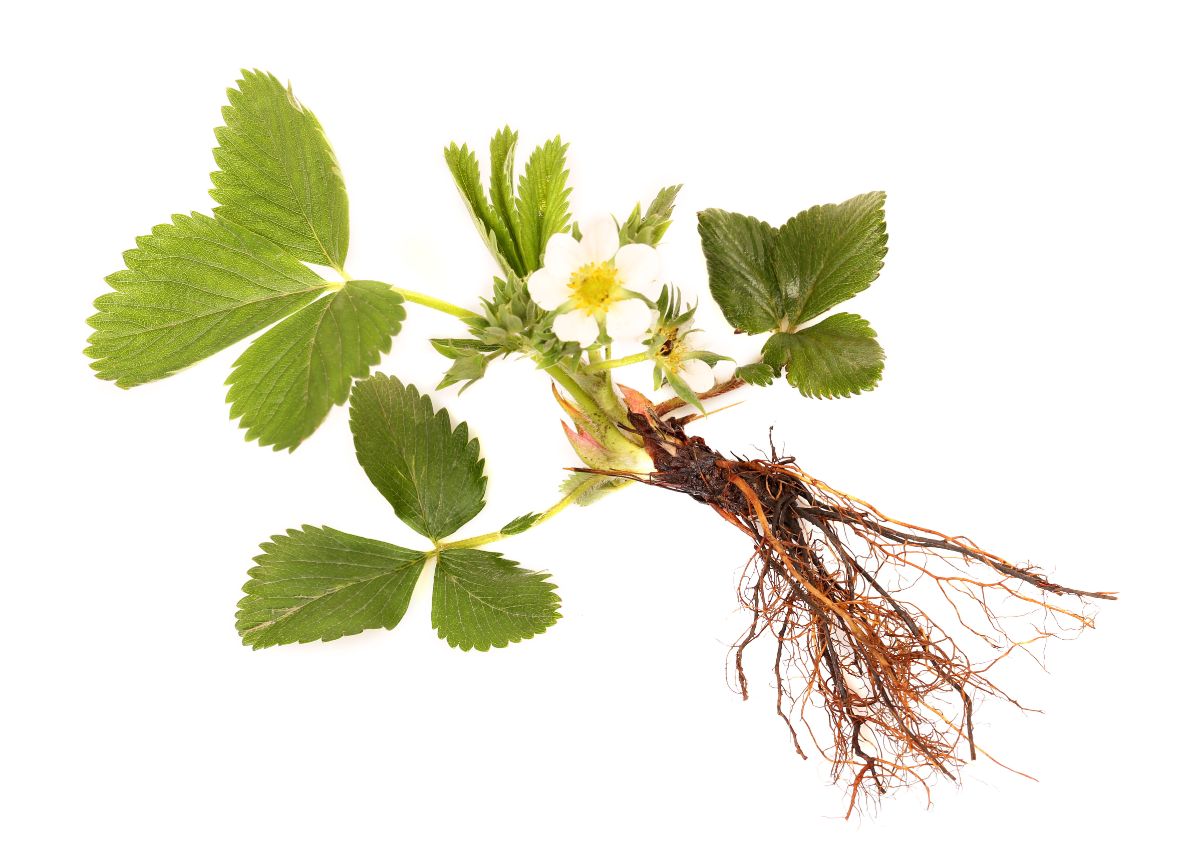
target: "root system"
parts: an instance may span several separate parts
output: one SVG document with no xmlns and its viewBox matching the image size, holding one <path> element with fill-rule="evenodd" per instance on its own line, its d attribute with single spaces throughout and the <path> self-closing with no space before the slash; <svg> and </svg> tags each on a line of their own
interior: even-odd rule
<svg viewBox="0 0 1200 861">
<path fill-rule="evenodd" d="M 748 696 L 747 650 L 760 639 L 769 644 L 777 710 L 800 756 L 813 749 L 829 761 L 833 778 L 849 788 L 848 814 L 864 801 L 908 784 L 928 788 L 938 775 L 956 779 L 961 765 L 981 755 L 991 758 L 975 741 L 974 712 L 984 698 L 998 698 L 1025 708 L 993 681 L 996 668 L 1013 653 L 1028 652 L 1041 641 L 1070 636 L 1093 624 L 1087 599 L 1113 599 L 1113 593 L 1084 591 L 1052 582 L 1032 566 L 1014 564 L 968 540 L 890 518 L 870 504 L 824 484 L 772 449 L 769 458 L 728 458 L 685 430 L 687 420 L 663 419 L 645 399 L 627 391 L 631 423 L 655 463 L 653 474 L 622 476 L 685 494 L 705 504 L 751 539 L 755 549 L 739 587 L 739 598 L 751 615 L 750 624 L 731 651 L 731 679 L 744 698 Z M 987 661 L 973 661 L 963 646 L 985 653 Z M 940 619 L 925 611 L 940 605 Z"/>
</svg>

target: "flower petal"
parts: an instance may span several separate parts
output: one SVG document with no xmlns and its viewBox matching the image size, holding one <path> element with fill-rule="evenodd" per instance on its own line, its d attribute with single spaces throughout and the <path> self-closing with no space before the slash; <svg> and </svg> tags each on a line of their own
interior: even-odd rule
<svg viewBox="0 0 1200 861">
<path fill-rule="evenodd" d="M 601 216 L 590 221 L 581 228 L 582 239 L 579 244 L 582 252 L 582 263 L 596 263 L 609 261 L 617 253 L 619 245 L 619 238 L 617 226 L 610 216 Z"/>
<path fill-rule="evenodd" d="M 549 311 L 555 310 L 570 298 L 567 276 L 547 268 L 541 268 L 530 275 L 527 284 L 530 295 L 534 302 L 542 308 Z"/>
<path fill-rule="evenodd" d="M 599 327 L 596 320 L 584 311 L 576 309 L 560 315 L 554 319 L 552 327 L 554 333 L 561 341 L 578 341 L 582 347 L 589 347 L 595 342 L 599 334 Z"/>
<path fill-rule="evenodd" d="M 618 339 L 634 339 L 644 335 L 653 321 L 655 312 L 639 299 L 626 299 L 614 303 L 607 309 L 606 322 L 606 330 L 609 336 Z"/>
<path fill-rule="evenodd" d="M 698 359 L 689 359 L 682 363 L 678 372 L 679 377 L 698 394 L 706 391 L 712 388 L 715 382 L 713 370 L 704 362 Z"/>
<path fill-rule="evenodd" d="M 567 233 L 556 233 L 549 238 L 544 256 L 544 268 L 568 277 L 587 260 L 583 259 L 580 243 Z"/>
<path fill-rule="evenodd" d="M 648 244 L 631 244 L 621 247 L 616 254 L 615 263 L 622 281 L 622 287 L 633 292 L 644 293 L 658 277 L 660 272 L 660 262 L 657 250 Z"/>
</svg>

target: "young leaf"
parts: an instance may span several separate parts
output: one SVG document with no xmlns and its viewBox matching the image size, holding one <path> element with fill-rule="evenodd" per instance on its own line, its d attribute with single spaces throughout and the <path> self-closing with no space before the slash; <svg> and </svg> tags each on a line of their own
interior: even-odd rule
<svg viewBox="0 0 1200 861">
<path fill-rule="evenodd" d="M 541 267 L 543 254 L 550 237 L 566 228 L 570 218 L 569 205 L 570 190 L 566 185 L 569 174 L 565 166 L 567 146 L 558 137 L 547 141 L 533 152 L 520 179 L 516 206 L 519 228 L 517 236 L 519 249 L 526 270 L 531 272 Z"/>
<path fill-rule="evenodd" d="M 237 89 L 228 90 L 229 105 L 222 110 L 226 125 L 215 130 L 219 145 L 213 152 L 220 170 L 212 174 L 214 188 L 210 194 L 219 204 L 216 214 L 269 238 L 301 260 L 339 268 L 344 264 L 349 240 L 348 202 L 342 174 L 318 120 L 272 75 L 258 71 L 244 71 Z"/>
<path fill-rule="evenodd" d="M 742 333 L 755 334 L 778 328 L 784 315 L 783 296 L 775 275 L 771 258 L 776 229 L 751 217 L 715 209 L 708 209 L 698 214 L 702 248 L 707 262 L 710 290 L 729 323 Z"/>
<path fill-rule="evenodd" d="M 560 603 L 553 584 L 546 581 L 547 574 L 528 571 L 497 553 L 475 549 L 448 549 L 439 554 L 433 587 L 432 624 L 451 647 L 486 651 L 491 647 L 502 647 L 543 632 L 560 617 L 558 610 Z"/>
<path fill-rule="evenodd" d="M 429 398 L 394 377 L 377 374 L 355 384 L 350 399 L 350 422 L 359 462 L 374 486 L 392 505 L 397 516 L 416 531 L 435 541 L 450 535 L 471 520 L 483 507 L 486 482 L 478 441 L 471 438 L 465 422 L 453 427 L 445 408 L 435 413 Z"/>
<path fill-rule="evenodd" d="M 531 512 L 515 518 L 501 528 L 500 533 L 507 536 L 519 534 L 526 531 L 536 524 L 542 515 L 536 512 Z"/>
<path fill-rule="evenodd" d="M 887 249 L 887 238 L 884 211 L 885 193 L 872 191 L 841 203 L 817 206 L 796 215 L 779 229 L 775 265 L 784 300 L 785 317 L 793 326 L 810 320 L 866 289 L 878 277 Z"/>
<path fill-rule="evenodd" d="M 235 224 L 194 213 L 190 216 L 179 215 L 136 240 L 137 248 L 124 254 L 127 269 L 106 278 L 113 291 L 96 299 L 97 313 L 87 321 L 95 329 L 85 354 L 96 360 L 92 365 L 98 376 L 126 388 L 167 376 L 238 341 L 310 303 L 327 285 L 320 277 L 285 254 L 277 245 Z"/>
<path fill-rule="evenodd" d="M 257 649 L 280 644 L 336 639 L 372 628 L 394 629 L 406 612 L 415 586 L 425 564 L 426 554 L 323 527 L 304 526 L 301 530 L 291 530 L 262 545 L 265 554 L 258 556 L 243 589 L 246 595 L 238 604 L 237 628 L 245 644 Z"/>
<path fill-rule="evenodd" d="M 402 298 L 387 285 L 372 281 L 349 281 L 337 292 L 324 296 L 260 336 L 237 360 L 228 381 L 231 418 L 241 417 L 240 427 L 247 428 L 247 438 L 278 449 L 294 449 L 318 427 L 333 405 L 346 402 L 353 379 L 365 377 L 389 348 L 405 317 Z"/>
<path fill-rule="evenodd" d="M 583 484 L 590 485 L 574 498 L 574 504 L 584 507 L 592 504 L 608 494 L 629 484 L 628 480 L 615 477 L 596 482 L 592 481 L 596 476 L 585 473 L 573 473 L 560 484 L 559 490 L 560 494 L 565 495 L 575 492 Z"/>
<path fill-rule="evenodd" d="M 674 185 L 660 190 L 647 209 L 644 216 L 641 211 L 641 204 L 637 204 L 619 231 L 621 244 L 640 243 L 657 246 L 670 226 L 676 198 L 682 186 Z"/>
<path fill-rule="evenodd" d="M 482 186 L 479 164 L 473 152 L 467 147 L 451 143 L 444 151 L 445 160 L 463 200 L 473 217 L 473 221 L 493 257 L 505 275 L 516 274 L 522 267 L 513 239 L 496 210 L 489 204 Z"/>
<path fill-rule="evenodd" d="M 517 244 L 519 233 L 519 226 L 514 197 L 513 182 L 515 151 L 518 135 L 506 126 L 495 133 L 490 144 L 490 169 L 491 173 L 490 190 L 491 205 L 517 253 L 515 261 L 518 275 L 525 275 L 529 270 L 523 265 Z"/>
<path fill-rule="evenodd" d="M 764 345 L 763 361 L 779 372 L 786 369 L 788 382 L 806 396 L 828 398 L 845 397 L 873 389 L 881 378 L 885 355 L 876 338 L 876 333 L 864 319 L 855 314 L 838 313 L 806 329 L 791 333 L 776 333 Z"/>
</svg>

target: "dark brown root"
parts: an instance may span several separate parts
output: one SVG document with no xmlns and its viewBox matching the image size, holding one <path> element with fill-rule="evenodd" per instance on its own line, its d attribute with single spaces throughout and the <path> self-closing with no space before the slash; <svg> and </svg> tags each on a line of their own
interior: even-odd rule
<svg viewBox="0 0 1200 861">
<path fill-rule="evenodd" d="M 643 398 L 630 399 L 632 429 L 640 434 L 657 470 L 653 474 L 623 476 L 686 494 L 707 505 L 753 540 L 755 551 L 739 588 L 741 601 L 752 613 L 750 626 L 731 651 L 734 683 L 744 698 L 749 694 L 744 662 L 748 648 L 767 633 L 774 640 L 773 671 L 777 712 L 786 724 L 797 752 L 804 756 L 803 734 L 830 763 L 833 777 L 849 786 L 849 814 L 866 796 L 881 795 L 903 785 L 928 786 L 939 774 L 955 780 L 959 767 L 980 753 L 991 758 L 975 741 L 973 713 L 980 697 L 994 696 L 1025 708 L 991 681 L 990 674 L 1008 656 L 1051 638 L 1062 638 L 1092 626 L 1085 598 L 1113 599 L 1113 593 L 1081 591 L 1052 582 L 1032 567 L 1015 565 L 960 536 L 952 536 L 890 518 L 866 502 L 836 490 L 804 472 L 787 456 L 748 460 L 727 458 L 684 430 L 686 420 L 664 419 Z M 988 662 L 973 662 L 943 625 L 949 625 L 960 640 L 978 640 L 992 653 Z M 940 597 L 950 605 L 945 622 L 939 624 L 921 608 Z M 824 710 L 824 731 L 809 720 L 814 706 Z"/>
</svg>

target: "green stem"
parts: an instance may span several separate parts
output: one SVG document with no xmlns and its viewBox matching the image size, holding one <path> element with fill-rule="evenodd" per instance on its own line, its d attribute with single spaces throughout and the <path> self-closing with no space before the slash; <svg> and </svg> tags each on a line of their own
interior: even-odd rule
<svg viewBox="0 0 1200 861">
<path fill-rule="evenodd" d="M 528 529 L 531 529 L 542 524 L 567 508 L 582 494 L 608 478 L 608 476 L 596 475 L 582 482 L 565 495 L 556 503 L 540 515 Z M 497 531 L 439 545 L 428 555 L 434 555 L 444 550 L 474 548 L 495 542 L 510 536 L 502 531 Z"/>
<path fill-rule="evenodd" d="M 546 372 L 571 394 L 581 408 L 590 413 L 600 414 L 603 412 L 595 400 L 562 368 L 556 365 L 551 365 L 545 368 Z"/>
<path fill-rule="evenodd" d="M 479 314 L 435 297 L 393 286 L 392 290 L 400 295 L 406 300 L 431 308 L 467 321 L 475 321 L 480 319 Z"/>
<path fill-rule="evenodd" d="M 587 367 L 589 371 L 602 371 L 635 364 L 652 359 L 655 354 L 651 351 L 646 351 L 641 353 L 627 356 L 615 359 L 611 359 L 589 363 Z"/>
</svg>

